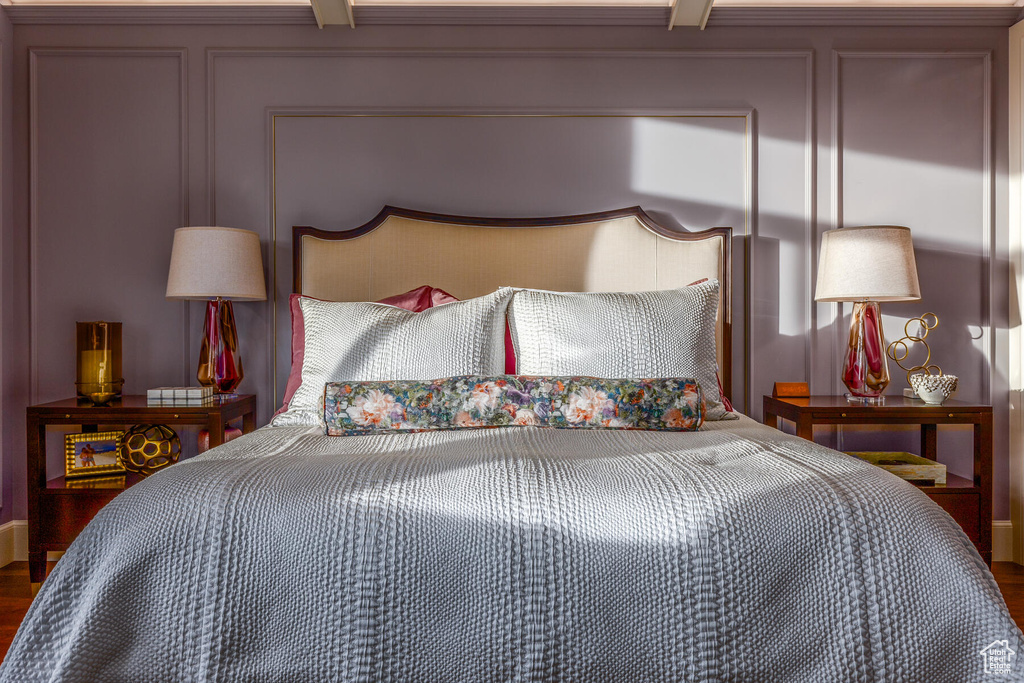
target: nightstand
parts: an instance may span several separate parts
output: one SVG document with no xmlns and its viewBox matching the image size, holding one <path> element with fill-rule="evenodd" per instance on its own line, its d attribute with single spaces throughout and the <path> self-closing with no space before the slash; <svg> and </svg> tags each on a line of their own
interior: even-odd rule
<svg viewBox="0 0 1024 683">
<path fill-rule="evenodd" d="M 991 566 L 992 543 L 991 539 L 992 499 L 992 407 L 950 400 L 940 405 L 928 405 L 921 401 L 900 396 L 886 396 L 883 405 L 863 405 L 849 403 L 843 396 L 814 396 L 807 398 L 787 398 L 763 396 L 763 420 L 766 425 L 778 428 L 778 417 L 795 422 L 797 436 L 813 441 L 813 426 L 817 424 L 901 425 L 915 424 L 921 427 L 921 455 L 932 460 L 937 460 L 937 429 L 939 425 L 973 425 L 974 474 L 971 480 L 948 473 L 946 486 L 922 486 L 918 487 L 955 519 L 974 543 L 985 562 Z"/>
<path fill-rule="evenodd" d="M 73 398 L 27 407 L 28 536 L 30 580 L 36 588 L 45 578 L 47 551 L 64 551 L 96 513 L 119 493 L 140 480 L 140 476 L 131 474 L 111 480 L 92 480 L 85 478 L 66 480 L 64 476 L 48 479 L 46 469 L 46 426 L 51 425 L 81 425 L 83 432 L 96 432 L 99 425 L 163 424 L 172 426 L 199 425 L 209 430 L 211 447 L 222 444 L 229 420 L 241 419 L 244 434 L 255 429 L 256 397 L 252 395 L 218 395 L 213 403 L 201 406 L 148 406 L 147 396 L 125 396 L 104 406 L 96 406 Z"/>
</svg>

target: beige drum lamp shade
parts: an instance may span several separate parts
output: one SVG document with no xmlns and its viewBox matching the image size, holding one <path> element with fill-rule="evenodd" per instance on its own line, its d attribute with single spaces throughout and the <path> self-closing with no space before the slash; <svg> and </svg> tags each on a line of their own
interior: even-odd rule
<svg viewBox="0 0 1024 683">
<path fill-rule="evenodd" d="M 215 386 L 220 393 L 233 393 L 244 376 L 239 349 L 239 338 L 234 319 L 232 301 L 259 301 L 267 299 L 259 236 L 253 231 L 221 227 L 185 227 L 175 230 L 166 293 L 168 299 L 208 299 L 197 377 L 202 386 Z"/>
<path fill-rule="evenodd" d="M 254 301 L 267 299 L 259 235 L 253 231 L 222 227 L 183 227 L 175 230 L 166 293 L 167 299 L 212 299 L 217 297 L 239 301 Z"/>
<path fill-rule="evenodd" d="M 895 226 L 868 226 L 841 228 L 823 233 L 819 257 L 815 300 L 823 302 L 860 301 L 895 302 L 920 300 L 921 296 L 910 228 Z"/>
</svg>

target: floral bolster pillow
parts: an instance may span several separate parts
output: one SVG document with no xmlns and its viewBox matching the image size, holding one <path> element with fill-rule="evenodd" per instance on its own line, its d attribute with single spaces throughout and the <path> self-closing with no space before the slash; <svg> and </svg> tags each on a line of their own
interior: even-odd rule
<svg viewBox="0 0 1024 683">
<path fill-rule="evenodd" d="M 509 426 L 533 426 L 562 428 L 651 430 L 660 431 L 695 431 L 702 425 L 707 409 L 701 388 L 695 380 L 683 378 L 637 379 L 605 379 L 586 377 L 537 377 L 504 375 L 494 377 L 462 376 L 430 381 L 402 380 L 327 383 L 325 389 L 325 419 L 328 435 L 341 436 L 383 432 L 401 432 Z"/>
<path fill-rule="evenodd" d="M 696 431 L 703 422 L 707 408 L 699 384 L 693 379 L 666 378 L 637 380 L 631 379 L 601 379 L 586 377 L 553 378 L 550 411 L 547 418 L 547 426 L 559 428 L 586 428 L 633 429 L 663 431 Z"/>
</svg>

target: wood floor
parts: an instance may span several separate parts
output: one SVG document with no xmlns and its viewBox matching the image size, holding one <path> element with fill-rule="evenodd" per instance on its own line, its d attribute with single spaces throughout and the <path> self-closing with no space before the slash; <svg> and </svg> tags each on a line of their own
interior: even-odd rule
<svg viewBox="0 0 1024 683">
<path fill-rule="evenodd" d="M 20 623 L 32 601 L 27 562 L 14 562 L 0 569 L 0 660 L 5 655 Z M 1019 627 L 1024 631 L 1024 566 L 997 561 L 993 566 L 993 573 L 999 585 L 1010 612 Z"/>
<path fill-rule="evenodd" d="M 31 587 L 28 572 L 28 562 L 13 562 L 0 569 L 0 660 L 5 655 L 21 621 L 32 602 Z"/>
<path fill-rule="evenodd" d="M 1011 615 L 1020 629 L 1024 630 L 1024 566 L 1008 562 L 994 562 L 992 570 Z"/>
</svg>

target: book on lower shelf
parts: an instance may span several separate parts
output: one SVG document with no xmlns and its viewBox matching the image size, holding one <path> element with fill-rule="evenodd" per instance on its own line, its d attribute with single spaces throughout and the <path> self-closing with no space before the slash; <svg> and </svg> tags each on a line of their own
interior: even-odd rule
<svg viewBox="0 0 1024 683">
<path fill-rule="evenodd" d="M 147 404 L 151 406 L 180 406 L 203 405 L 214 402 L 215 396 L 214 389 L 211 385 L 202 387 L 160 387 L 147 390 Z"/>
<path fill-rule="evenodd" d="M 930 485 L 945 486 L 947 482 L 946 466 L 938 462 L 907 452 L 873 452 L 849 452 L 848 454 L 882 468 L 912 483 L 923 486 Z"/>
</svg>

